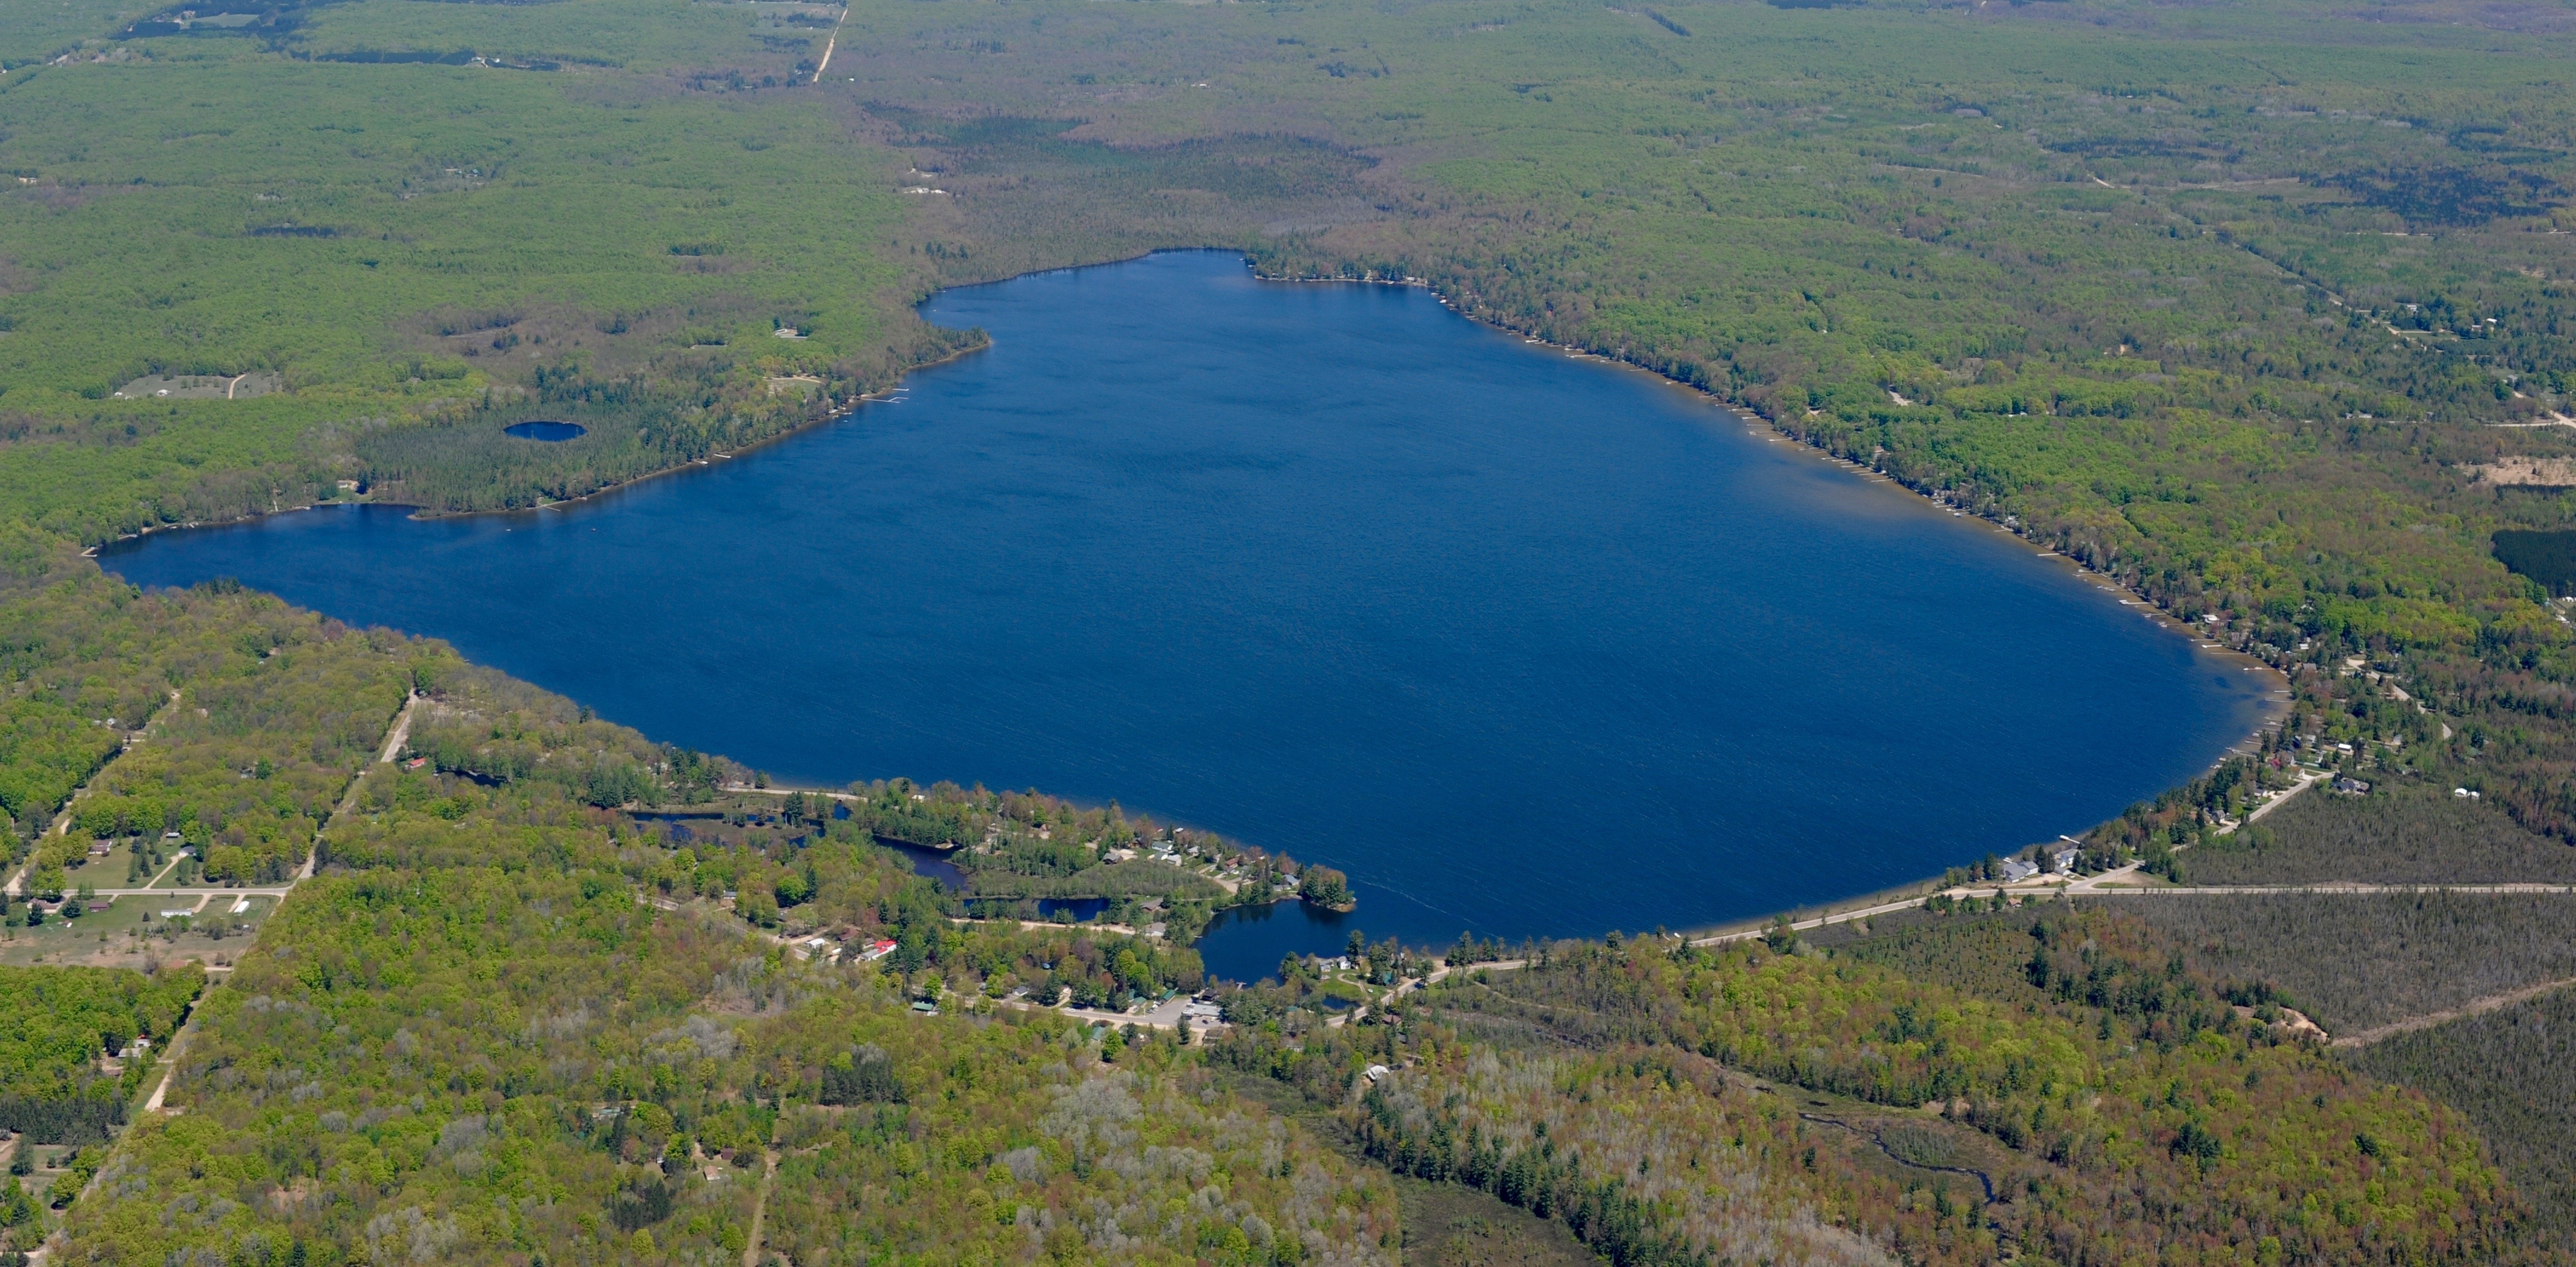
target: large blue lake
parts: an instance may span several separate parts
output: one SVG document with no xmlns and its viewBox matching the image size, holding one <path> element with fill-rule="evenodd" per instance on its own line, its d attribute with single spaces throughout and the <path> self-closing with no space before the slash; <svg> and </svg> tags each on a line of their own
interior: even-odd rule
<svg viewBox="0 0 2576 1267">
<path fill-rule="evenodd" d="M 1418 290 L 1258 283 L 1234 257 L 1191 252 L 942 294 L 925 315 L 993 333 L 990 350 L 914 376 L 910 397 L 758 451 L 558 511 L 418 523 L 393 507 L 325 510 L 129 543 L 103 561 L 138 584 L 179 585 L 229 575 L 348 621 L 425 633 L 649 733 L 816 785 L 895 775 L 1041 790 L 1150 812 L 1349 871 L 1362 903 L 1345 922 L 1287 907 L 1215 928 L 1203 947 L 1216 971 L 1258 976 L 1289 950 L 1339 946 L 1349 926 L 1418 942 L 1701 925 L 1869 891 L 2087 826 L 2198 772 L 2259 721 L 2264 682 L 2148 621 L 2029 547 L 1764 436 L 1691 392 L 1473 325 Z"/>
</svg>

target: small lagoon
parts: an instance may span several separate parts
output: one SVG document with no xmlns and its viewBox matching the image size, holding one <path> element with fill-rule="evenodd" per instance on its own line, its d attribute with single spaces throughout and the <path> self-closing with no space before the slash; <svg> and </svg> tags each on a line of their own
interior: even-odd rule
<svg viewBox="0 0 2576 1267">
<path fill-rule="evenodd" d="M 2259 722 L 2266 681 L 2149 622 L 2057 559 L 1783 442 L 1658 379 L 1476 327 L 1416 289 L 1259 283 L 1230 255 L 1183 253 L 948 292 L 925 306 L 931 321 L 990 330 L 992 349 L 913 376 L 908 398 L 712 466 L 538 513 L 417 522 L 395 507 L 330 508 L 233 528 L 154 534 L 102 553 L 105 566 L 147 586 L 231 576 L 348 621 L 426 633 L 660 739 L 731 755 L 794 785 L 905 775 L 1111 801 L 1349 871 L 1362 904 L 1348 917 L 1284 907 L 1222 919 L 1203 946 L 1216 972 L 1259 976 L 1291 950 L 1337 951 L 1351 929 L 1422 943 L 1702 925 L 1870 891 L 2084 827 L 2196 774 Z"/>
</svg>

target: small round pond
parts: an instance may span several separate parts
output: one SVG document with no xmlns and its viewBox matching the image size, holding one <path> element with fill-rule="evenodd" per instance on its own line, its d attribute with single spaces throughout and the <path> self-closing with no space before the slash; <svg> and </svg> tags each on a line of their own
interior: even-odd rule
<svg viewBox="0 0 2576 1267">
<path fill-rule="evenodd" d="M 548 420 L 532 420 L 505 427 L 505 434 L 519 438 L 549 443 L 566 442 L 583 436 L 587 429 L 579 424 Z"/>
</svg>

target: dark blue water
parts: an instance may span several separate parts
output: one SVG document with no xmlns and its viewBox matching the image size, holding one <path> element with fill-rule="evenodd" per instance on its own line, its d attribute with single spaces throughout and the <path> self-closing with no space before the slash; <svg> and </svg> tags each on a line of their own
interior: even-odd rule
<svg viewBox="0 0 2576 1267">
<path fill-rule="evenodd" d="M 1060 922 L 1086 922 L 1100 917 L 1107 909 L 1110 903 L 1101 899 L 1063 899 L 1043 898 L 1037 900 L 1038 916 L 1041 920 Z"/>
<path fill-rule="evenodd" d="M 1228 919 L 1204 945 L 1217 971 L 1266 973 L 1286 950 L 1338 950 L 1352 927 L 1418 942 L 1699 925 L 1872 890 L 2089 825 L 2196 773 L 2258 720 L 2258 677 L 2204 655 L 2013 540 L 1764 437 L 1685 390 L 1476 327 L 1417 290 L 1257 283 L 1230 257 L 1187 253 L 946 293 L 926 307 L 931 320 L 992 331 L 992 349 L 914 377 L 912 396 L 783 443 L 564 510 L 417 523 L 393 507 L 321 510 L 230 529 L 152 535 L 103 560 L 138 583 L 176 586 L 226 574 L 350 621 L 427 633 L 661 739 L 725 753 L 798 784 L 906 775 L 1109 800 L 1349 871 L 1362 904 L 1349 918 Z"/>
<path fill-rule="evenodd" d="M 942 887 L 952 890 L 963 890 L 967 884 L 967 878 L 962 870 L 949 860 L 945 852 L 880 838 L 877 843 L 894 850 L 906 858 L 914 874 L 933 880 Z"/>
<path fill-rule="evenodd" d="M 519 423 L 504 428 L 505 434 L 515 437 L 550 443 L 558 443 L 572 440 L 586 434 L 586 428 L 578 424 L 556 421 L 539 420 Z"/>
</svg>

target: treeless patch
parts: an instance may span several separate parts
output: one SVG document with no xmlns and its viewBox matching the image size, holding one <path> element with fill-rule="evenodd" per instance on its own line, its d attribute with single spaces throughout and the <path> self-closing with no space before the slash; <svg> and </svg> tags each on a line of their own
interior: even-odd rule
<svg viewBox="0 0 2576 1267">
<path fill-rule="evenodd" d="M 2541 457 L 2505 457 L 2493 464 L 2470 467 L 2478 484 L 2494 486 L 2576 487 L 2576 459 Z"/>
</svg>

